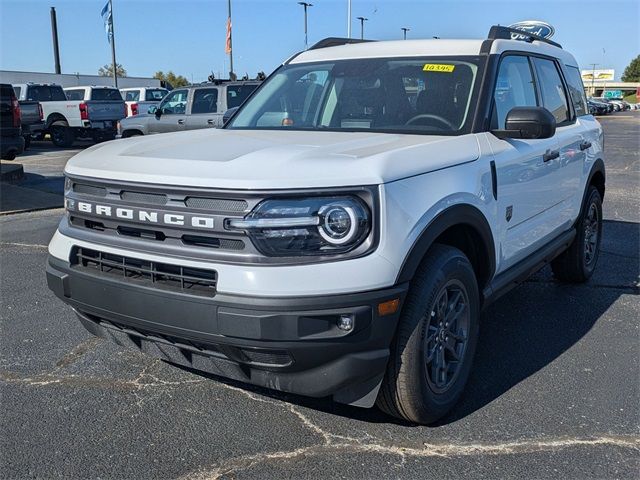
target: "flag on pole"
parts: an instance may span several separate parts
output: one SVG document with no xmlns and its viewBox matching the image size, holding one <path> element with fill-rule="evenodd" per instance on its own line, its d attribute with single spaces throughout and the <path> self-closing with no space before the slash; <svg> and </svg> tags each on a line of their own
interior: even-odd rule
<svg viewBox="0 0 640 480">
<path fill-rule="evenodd" d="M 111 2 L 107 1 L 101 12 L 101 15 L 103 19 L 105 27 L 105 34 L 106 32 L 108 42 L 110 42 L 113 34 L 112 13 L 111 6 Z"/>
<path fill-rule="evenodd" d="M 231 17 L 228 17 L 227 22 L 226 40 L 225 51 L 226 54 L 231 54 L 232 50 L 232 26 Z"/>
</svg>

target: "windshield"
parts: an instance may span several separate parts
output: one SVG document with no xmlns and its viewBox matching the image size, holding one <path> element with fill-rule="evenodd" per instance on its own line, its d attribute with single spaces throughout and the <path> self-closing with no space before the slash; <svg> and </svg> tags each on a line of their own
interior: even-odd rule
<svg viewBox="0 0 640 480">
<path fill-rule="evenodd" d="M 478 57 L 433 57 L 404 59 L 390 58 L 344 60 L 320 63 L 285 65 L 267 80 L 260 90 L 245 103 L 226 128 L 235 129 L 270 129 L 351 131 L 358 130 L 389 132 L 441 134 L 455 135 L 469 132 L 471 121 L 470 105 L 479 63 Z"/>
</svg>

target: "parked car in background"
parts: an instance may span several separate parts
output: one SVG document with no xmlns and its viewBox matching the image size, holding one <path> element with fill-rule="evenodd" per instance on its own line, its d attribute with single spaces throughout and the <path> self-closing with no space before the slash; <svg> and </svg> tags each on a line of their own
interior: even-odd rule
<svg viewBox="0 0 640 480">
<path fill-rule="evenodd" d="M 11 84 L 0 84 L 0 157 L 4 160 L 12 160 L 24 151 L 24 141 L 21 132 L 20 105 Z"/>
<path fill-rule="evenodd" d="M 589 101 L 606 107 L 606 113 L 611 113 L 615 111 L 614 106 L 614 105 L 608 102 L 604 99 L 597 97 L 589 97 L 588 100 Z"/>
<path fill-rule="evenodd" d="M 610 107 L 608 104 L 600 102 L 591 99 L 587 102 L 588 104 L 589 112 L 594 115 L 605 115 L 610 113 Z"/>
<path fill-rule="evenodd" d="M 156 87 L 140 87 L 138 88 L 126 88 L 120 89 L 121 94 L 127 106 L 127 116 L 133 116 L 147 113 L 149 108 L 153 106 L 157 106 L 164 97 L 169 92 L 166 88 Z"/>
<path fill-rule="evenodd" d="M 39 101 L 42 107 L 45 124 L 45 133 L 49 133 L 54 144 L 61 147 L 70 147 L 77 138 L 87 138 L 99 141 L 115 138 L 116 126 L 117 121 L 125 117 L 125 105 L 118 90 L 112 87 L 100 86 L 81 86 L 64 89 L 59 85 L 30 83 L 13 85 L 19 88 L 19 101 Z"/>
<path fill-rule="evenodd" d="M 188 86 L 175 89 L 166 95 L 158 107 L 151 107 L 147 115 L 136 115 L 122 120 L 118 126 L 118 134 L 124 138 L 139 135 L 144 135 L 205 128 L 217 128 L 223 125 L 223 115 L 226 110 L 240 106 L 262 82 L 256 81 L 230 81 L 220 80 L 214 82 Z"/>
</svg>

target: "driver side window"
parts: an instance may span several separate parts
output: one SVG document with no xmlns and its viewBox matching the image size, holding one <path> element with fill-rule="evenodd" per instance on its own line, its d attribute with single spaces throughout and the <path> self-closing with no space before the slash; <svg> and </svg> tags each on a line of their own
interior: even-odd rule
<svg viewBox="0 0 640 480">
<path fill-rule="evenodd" d="M 493 110 L 491 124 L 491 129 L 504 129 L 506 117 L 509 111 L 514 107 L 537 106 L 537 101 L 535 85 L 529 60 L 526 56 L 516 55 L 512 55 L 503 58 L 499 68 L 494 95 Z"/>
<path fill-rule="evenodd" d="M 163 115 L 170 114 L 185 114 L 186 110 L 187 100 L 188 94 L 188 90 L 175 90 L 167 95 L 160 105 Z"/>
</svg>

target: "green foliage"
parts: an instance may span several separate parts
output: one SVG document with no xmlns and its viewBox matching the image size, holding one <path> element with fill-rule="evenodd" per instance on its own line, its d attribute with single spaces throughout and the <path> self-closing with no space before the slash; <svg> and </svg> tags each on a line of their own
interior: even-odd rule
<svg viewBox="0 0 640 480">
<path fill-rule="evenodd" d="M 112 64 L 108 64 L 99 68 L 98 73 L 99 76 L 109 77 L 113 77 L 113 71 Z M 127 73 L 125 69 L 121 64 L 117 63 L 116 66 L 116 72 L 118 77 L 127 77 Z"/>
<path fill-rule="evenodd" d="M 621 78 L 623 82 L 640 82 L 640 55 L 636 56 L 625 69 L 623 74 Z"/>
<path fill-rule="evenodd" d="M 171 86 L 175 88 L 185 86 L 190 83 L 185 76 L 177 75 L 173 73 L 175 72 L 170 71 L 165 74 L 165 73 L 161 71 L 157 71 L 154 76 L 154 78 L 159 80 L 168 82 Z"/>
</svg>

